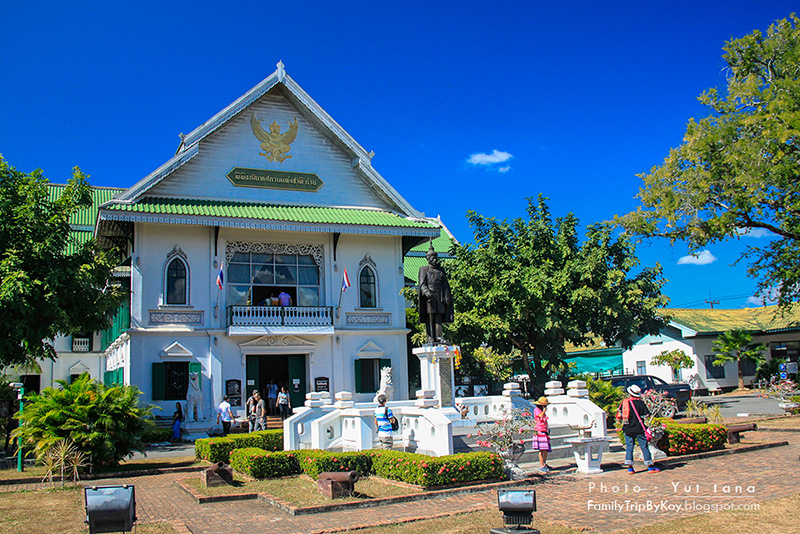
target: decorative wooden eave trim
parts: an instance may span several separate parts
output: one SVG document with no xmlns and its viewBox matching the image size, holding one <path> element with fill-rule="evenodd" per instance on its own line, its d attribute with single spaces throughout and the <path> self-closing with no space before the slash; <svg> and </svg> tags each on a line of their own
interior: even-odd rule
<svg viewBox="0 0 800 534">
<path fill-rule="evenodd" d="M 122 201 L 131 202 L 145 194 L 145 193 L 179 168 L 195 157 L 199 151 L 199 145 L 194 145 L 177 154 L 149 175 L 132 186 L 110 202 L 117 202 Z"/>
<path fill-rule="evenodd" d="M 342 224 L 323 224 L 231 218 L 199 216 L 107 211 L 101 211 L 98 216 L 99 221 L 118 221 L 184 225 L 214 227 L 214 226 L 245 229 L 268 230 L 301 232 L 375 235 L 435 237 L 440 233 L 440 228 L 420 228 L 354 225 Z"/>
</svg>

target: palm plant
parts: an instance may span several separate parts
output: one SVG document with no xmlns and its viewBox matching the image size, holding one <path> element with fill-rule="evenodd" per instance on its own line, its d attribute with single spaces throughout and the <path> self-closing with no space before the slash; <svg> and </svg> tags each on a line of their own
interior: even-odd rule
<svg viewBox="0 0 800 534">
<path fill-rule="evenodd" d="M 119 386 L 107 387 L 84 374 L 71 384 L 59 379 L 56 387 L 47 388 L 39 395 L 29 397 L 24 412 L 21 416 L 21 425 L 12 435 L 21 436 L 25 445 L 32 450 L 35 456 L 40 457 L 56 445 L 57 441 L 68 438 L 83 455 L 91 456 L 93 466 L 102 469 L 115 466 L 123 459 L 136 451 L 145 452 L 141 437 L 147 426 L 146 418 L 151 416 L 153 407 L 139 405 L 140 391 L 134 386 Z"/>
<path fill-rule="evenodd" d="M 764 359 L 763 353 L 766 349 L 766 345 L 760 344 L 752 343 L 752 335 L 744 329 L 732 329 L 721 334 L 713 343 L 712 347 L 716 355 L 713 365 L 720 366 L 732 361 L 737 362 L 738 382 L 738 389 L 744 389 L 744 377 L 742 367 L 742 361 L 748 359 L 758 363 Z"/>
</svg>

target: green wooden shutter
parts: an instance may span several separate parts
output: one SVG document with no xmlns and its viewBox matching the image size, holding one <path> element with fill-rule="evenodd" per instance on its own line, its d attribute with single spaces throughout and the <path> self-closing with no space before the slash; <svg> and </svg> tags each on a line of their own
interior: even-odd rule
<svg viewBox="0 0 800 534">
<path fill-rule="evenodd" d="M 257 389 L 266 399 L 266 391 L 262 391 L 259 382 L 259 356 L 247 355 L 246 358 L 246 379 L 243 394 L 244 398 L 249 398 L 250 395 L 253 389 Z"/>
<path fill-rule="evenodd" d="M 380 359 L 379 366 L 379 370 L 385 367 L 392 367 L 391 360 L 392 359 Z"/>
<path fill-rule="evenodd" d="M 304 405 L 306 390 L 306 370 L 305 365 L 306 359 L 306 355 L 288 355 L 288 368 L 290 400 L 292 407 L 299 407 Z M 299 390 L 295 390 L 294 383 L 294 379 L 300 379 Z"/>
<path fill-rule="evenodd" d="M 152 363 L 152 396 L 153 400 L 165 400 L 166 392 L 165 364 L 161 362 Z"/>
<path fill-rule="evenodd" d="M 358 358 L 354 361 L 355 367 L 354 366 L 355 374 L 355 393 L 362 393 L 362 383 L 361 366 L 361 362 Z"/>
</svg>

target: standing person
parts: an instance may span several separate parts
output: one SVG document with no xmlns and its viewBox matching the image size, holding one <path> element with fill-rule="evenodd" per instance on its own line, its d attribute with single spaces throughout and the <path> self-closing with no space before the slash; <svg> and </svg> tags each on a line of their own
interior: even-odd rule
<svg viewBox="0 0 800 534">
<path fill-rule="evenodd" d="M 539 450 L 539 455 L 540 465 L 539 472 L 545 474 L 550 472 L 551 468 L 546 462 L 548 453 L 552 450 L 549 435 L 549 429 L 548 418 L 546 414 L 546 408 L 549 403 L 546 397 L 542 396 L 534 404 L 534 437 L 532 441 L 532 450 Z"/>
<path fill-rule="evenodd" d="M 254 427 L 254 431 L 262 430 L 266 430 L 266 405 L 265 400 L 261 398 L 260 394 L 256 392 L 256 405 L 254 413 L 255 419 Z"/>
<path fill-rule="evenodd" d="M 378 429 L 378 436 L 382 449 L 392 449 L 393 445 L 393 433 L 391 419 L 394 418 L 392 411 L 386 405 L 386 396 L 383 394 L 379 394 L 377 398 L 379 406 L 375 409 L 374 416 L 376 425 Z"/>
<path fill-rule="evenodd" d="M 181 435 L 181 424 L 184 420 L 184 416 L 181 403 L 177 401 L 176 406 L 176 410 L 173 415 L 172 432 L 173 432 L 172 439 L 173 442 L 180 441 Z"/>
<path fill-rule="evenodd" d="M 291 306 L 292 304 L 292 299 L 290 295 L 283 291 L 278 295 L 279 302 L 281 306 Z"/>
<path fill-rule="evenodd" d="M 253 432 L 255 424 L 255 413 L 257 401 L 255 398 L 259 394 L 258 390 L 253 390 L 252 395 L 247 399 L 245 407 L 248 418 L 248 432 Z"/>
<path fill-rule="evenodd" d="M 221 422 L 223 430 L 223 437 L 228 435 L 230 433 L 231 425 L 234 419 L 231 410 L 231 406 L 227 395 L 225 395 L 217 410 L 217 424 Z"/>
<path fill-rule="evenodd" d="M 626 456 L 624 463 L 630 474 L 635 473 L 633 462 L 634 443 L 638 443 L 642 451 L 643 461 L 649 472 L 656 473 L 660 471 L 653 463 L 645 434 L 646 427 L 643 418 L 649 414 L 649 410 L 641 398 L 641 388 L 634 384 L 627 388 L 629 397 L 623 400 L 618 411 L 618 418 L 622 418 L 623 424 L 622 429 L 625 436 Z"/>
<path fill-rule="evenodd" d="M 285 420 L 289 415 L 290 407 L 290 400 L 287 388 L 284 386 L 278 394 L 277 401 L 280 413 L 281 420 Z"/>
<path fill-rule="evenodd" d="M 269 411 L 269 415 L 277 415 L 277 400 L 279 388 L 274 381 L 271 381 L 267 389 L 267 406 Z"/>
</svg>

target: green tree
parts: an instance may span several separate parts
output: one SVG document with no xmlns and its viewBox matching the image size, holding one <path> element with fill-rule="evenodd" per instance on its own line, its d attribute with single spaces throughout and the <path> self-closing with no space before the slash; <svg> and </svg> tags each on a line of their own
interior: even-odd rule
<svg viewBox="0 0 800 534">
<path fill-rule="evenodd" d="M 464 352 L 470 352 L 484 343 L 503 353 L 519 352 L 524 370 L 536 384 L 543 384 L 553 374 L 565 369 L 565 342 L 584 347 L 596 335 L 610 346 L 619 341 L 628 348 L 636 336 L 657 332 L 664 323 L 655 312 L 668 301 L 659 291 L 664 282 L 659 266 L 643 269 L 633 277 L 630 272 L 638 265 L 632 244 L 625 237 L 613 237 L 610 226 L 601 224 L 588 226 L 584 243 L 578 241 L 578 219 L 572 214 L 552 220 L 544 199 L 540 196 L 537 202 L 529 198 L 528 220 L 499 221 L 469 211 L 468 216 L 475 235 L 475 245 L 461 245 L 454 247 L 455 257 L 446 264 L 454 297 L 455 321 L 448 327 L 450 339 L 464 346 Z"/>
<path fill-rule="evenodd" d="M 492 380 L 501 382 L 505 382 L 512 374 L 512 363 L 516 355 L 514 352 L 510 353 L 499 352 L 488 346 L 482 346 L 477 348 L 472 352 L 472 356 L 483 368 L 487 376 Z"/>
<path fill-rule="evenodd" d="M 136 386 L 105 386 L 84 373 L 71 384 L 57 379 L 58 387 L 48 387 L 39 395 L 26 396 L 26 401 L 21 418 L 21 426 L 12 433 L 13 437 L 21 436 L 26 447 L 32 450 L 35 456 L 40 457 L 64 439 L 70 440 L 80 452 L 90 456 L 93 467 L 103 470 L 116 465 L 135 451 L 144 452 L 145 448 L 140 437 L 153 426 L 149 420 L 153 407 L 139 405 L 140 392 Z"/>
<path fill-rule="evenodd" d="M 733 361 L 737 362 L 738 382 L 738 389 L 744 389 L 744 377 L 742 369 L 742 361 L 749 359 L 756 363 L 764 359 L 763 353 L 767 348 L 762 344 L 752 343 L 752 335 L 744 329 L 733 329 L 720 334 L 712 344 L 712 348 L 716 356 L 713 365 L 718 366 L 722 366 L 729 362 Z"/>
<path fill-rule="evenodd" d="M 690 118 L 682 144 L 671 151 L 662 164 L 641 175 L 645 185 L 638 194 L 643 207 L 615 220 L 633 233 L 687 241 L 693 252 L 715 242 L 736 238 L 747 232 L 766 232 L 776 237 L 763 247 L 749 247 L 743 256 L 751 259 L 747 274 L 758 280 L 759 292 L 766 297 L 777 289 L 779 305 L 785 308 L 800 296 L 800 176 L 800 33 L 797 16 L 792 15 L 771 25 L 765 35 L 758 31 L 726 43 L 724 58 L 727 62 L 727 92 L 723 95 L 716 87 L 705 91 L 698 99 L 712 111 L 709 116 L 698 121 Z"/>
<path fill-rule="evenodd" d="M 70 241 L 70 215 L 91 205 L 91 189 L 85 176 L 77 168 L 59 198 L 50 201 L 46 179 L 39 170 L 26 174 L 19 172 L 0 157 L 0 234 L 0 367 L 27 363 L 38 359 L 55 358 L 55 352 L 49 341 L 59 333 L 68 335 L 84 331 L 100 331 L 110 324 L 110 313 L 117 309 L 121 301 L 121 291 L 108 284 L 112 268 L 116 265 L 114 255 L 97 249 L 93 241 L 69 255 L 66 247 Z"/>
<path fill-rule="evenodd" d="M 652 365 L 666 365 L 670 367 L 672 371 L 674 381 L 679 381 L 679 369 L 688 369 L 693 367 L 694 363 L 690 356 L 680 349 L 675 349 L 671 351 L 664 351 L 652 357 L 651 362 Z"/>
</svg>

